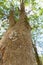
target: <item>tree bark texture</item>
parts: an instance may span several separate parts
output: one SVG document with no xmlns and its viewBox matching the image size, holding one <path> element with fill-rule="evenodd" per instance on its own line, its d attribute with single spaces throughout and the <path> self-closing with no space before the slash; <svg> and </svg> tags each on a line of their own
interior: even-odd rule
<svg viewBox="0 0 43 65">
<path fill-rule="evenodd" d="M 25 23 L 25 20 L 26 16 L 24 10 L 21 10 L 20 15 L 19 23 L 18 21 L 15 25 L 16 26 L 11 27 L 11 28 L 7 33 L 5 36 L 5 38 L 4 36 L 1 42 L 4 46 L 5 47 L 4 52 L 2 59 L 3 63 L 2 61 L 2 64 L 0 64 L 1 65 L 37 65 L 37 64 L 34 53 L 33 49 L 31 35 L 31 31 L 30 33 L 31 29 L 29 25 L 27 29 L 27 23 L 26 25 L 27 20 Z M 21 7 L 21 9 L 22 9 L 22 8 Z"/>
</svg>

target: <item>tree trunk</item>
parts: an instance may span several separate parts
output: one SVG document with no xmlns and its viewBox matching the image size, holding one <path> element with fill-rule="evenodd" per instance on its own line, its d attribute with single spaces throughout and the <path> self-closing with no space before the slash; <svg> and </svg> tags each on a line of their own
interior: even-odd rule
<svg viewBox="0 0 43 65">
<path fill-rule="evenodd" d="M 14 27 L 13 27 L 8 31 L 6 35 L 1 42 L 4 46 L 5 48 L 5 50 L 2 58 L 3 62 L 2 65 L 37 65 L 37 63 L 34 55 L 32 43 L 31 36 L 31 32 L 30 34 L 31 29 L 29 25 L 27 29 L 27 23 L 26 25 L 27 21 L 25 22 L 26 15 L 24 9 L 22 11 L 22 6 L 21 9 L 20 14 L 20 18 L 19 22 L 16 23 Z M 22 5 L 23 5 L 23 4 L 22 3 Z"/>
<path fill-rule="evenodd" d="M 9 28 L 10 28 L 14 26 L 16 22 L 14 18 L 14 10 L 10 10 L 9 19 Z"/>
<path fill-rule="evenodd" d="M 3 63 L 3 59 L 2 59 L 4 54 L 5 48 L 5 46 L 2 42 L 2 40 L 3 42 L 6 36 L 10 30 L 16 23 L 15 19 L 14 18 L 14 10 L 10 10 L 9 19 L 8 17 L 9 21 L 9 27 L 0 41 L 0 65 L 4 64 Z"/>
<path fill-rule="evenodd" d="M 27 29 L 24 22 L 21 23 L 21 25 L 19 21 L 14 28 L 11 29 L 13 30 L 9 30 L 11 31 L 7 34 L 2 43 L 4 44 L 6 48 L 5 47 L 5 52 L 3 58 L 3 65 L 37 65 L 36 62 L 34 55 L 32 44 L 31 36 L 30 31 L 30 29 Z"/>
</svg>

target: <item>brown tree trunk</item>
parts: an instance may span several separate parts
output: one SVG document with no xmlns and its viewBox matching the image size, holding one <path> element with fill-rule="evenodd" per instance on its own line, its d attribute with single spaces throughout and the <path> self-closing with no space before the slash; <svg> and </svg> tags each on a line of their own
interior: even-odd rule
<svg viewBox="0 0 43 65">
<path fill-rule="evenodd" d="M 14 10 L 10 10 L 10 13 L 8 18 L 9 20 L 9 27 L 0 41 L 0 65 L 4 64 L 3 63 L 3 58 L 2 60 L 4 53 L 5 49 L 5 45 L 1 42 L 5 40 L 4 39 L 10 30 L 16 23 L 15 19 L 14 18 Z"/>
<path fill-rule="evenodd" d="M 9 26 L 10 28 L 14 26 L 16 22 L 14 18 L 14 10 L 10 10 L 9 19 Z"/>
<path fill-rule="evenodd" d="M 16 23 L 14 27 L 13 27 L 8 31 L 6 35 L 1 42 L 4 46 L 5 48 L 5 49 L 2 60 L 3 60 L 3 61 L 2 65 L 37 65 L 37 63 L 34 55 L 32 43 L 31 36 L 31 32 L 30 34 L 31 29 L 29 25 L 27 29 L 27 23 L 26 25 L 27 21 L 25 22 L 26 15 L 24 9 L 25 8 L 21 8 L 25 6 L 23 5 L 25 4 L 21 3 L 22 7 L 21 5 L 20 18 L 19 22 Z"/>
</svg>

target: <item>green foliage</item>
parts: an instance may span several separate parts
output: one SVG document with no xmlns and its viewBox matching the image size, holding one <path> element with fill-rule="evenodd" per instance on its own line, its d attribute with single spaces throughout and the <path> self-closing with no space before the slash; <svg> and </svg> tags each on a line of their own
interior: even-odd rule
<svg viewBox="0 0 43 65">
<path fill-rule="evenodd" d="M 9 23 L 7 19 L 3 20 L 4 21 L 0 20 L 0 39 L 1 39 L 3 35 L 6 31 L 8 29 Z"/>
<path fill-rule="evenodd" d="M 41 15 L 43 14 L 43 8 L 41 8 L 39 12 L 40 12 L 40 16 Z"/>
<path fill-rule="evenodd" d="M 25 0 L 24 4 L 25 2 L 25 6 L 28 6 L 30 4 L 30 0 Z"/>
</svg>

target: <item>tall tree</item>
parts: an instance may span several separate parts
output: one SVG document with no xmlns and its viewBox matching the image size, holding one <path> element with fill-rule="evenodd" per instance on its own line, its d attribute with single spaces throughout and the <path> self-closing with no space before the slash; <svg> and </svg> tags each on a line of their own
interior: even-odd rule
<svg viewBox="0 0 43 65">
<path fill-rule="evenodd" d="M 1 41 L 1 42 L 4 46 L 4 53 L 2 59 L 2 65 L 37 65 L 36 59 L 35 58 L 32 44 L 31 33 L 30 34 L 31 30 L 30 25 L 27 24 L 27 18 L 26 20 L 27 17 L 25 11 L 24 5 L 24 1 L 22 0 L 21 1 L 21 5 L 20 6 L 21 8 L 20 13 L 19 22 L 16 23 L 15 26 L 14 26 L 9 30 L 5 36 Z M 28 27 L 27 28 L 27 26 L 28 26 Z M 3 46 L 2 47 L 3 49 Z"/>
</svg>

